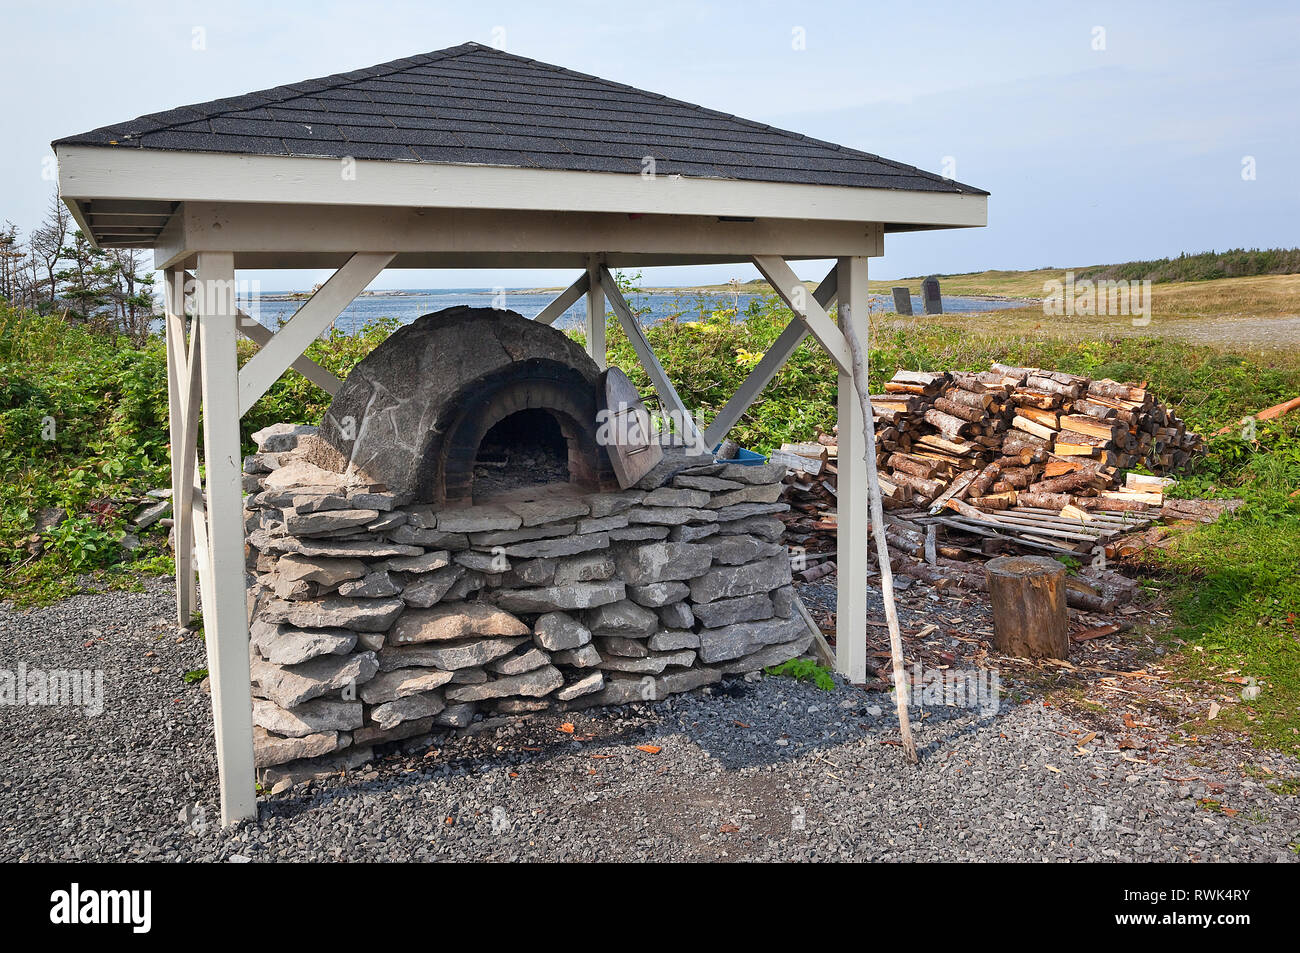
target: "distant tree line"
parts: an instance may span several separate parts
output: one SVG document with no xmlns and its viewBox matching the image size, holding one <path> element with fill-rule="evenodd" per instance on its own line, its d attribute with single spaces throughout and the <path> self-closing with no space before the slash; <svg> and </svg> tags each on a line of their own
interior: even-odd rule
<svg viewBox="0 0 1300 953">
<path fill-rule="evenodd" d="M 95 248 L 73 220 L 65 204 L 54 193 L 41 224 L 24 237 L 10 221 L 0 226 L 0 298 L 15 306 L 47 313 L 63 313 L 68 319 L 101 331 L 125 333 L 138 343 L 148 337 L 155 307 L 152 264 L 143 250 L 132 248 Z"/>
</svg>

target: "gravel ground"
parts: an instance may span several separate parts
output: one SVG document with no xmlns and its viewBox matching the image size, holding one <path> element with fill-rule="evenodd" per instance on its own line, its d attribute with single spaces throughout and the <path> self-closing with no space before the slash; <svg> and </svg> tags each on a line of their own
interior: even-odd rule
<svg viewBox="0 0 1300 953">
<path fill-rule="evenodd" d="M 93 718 L 71 708 L 8 707 L 0 719 L 0 860 L 423 860 L 1294 860 L 1300 837 L 1300 797 L 1279 795 L 1241 769 L 1267 761 L 1280 777 L 1300 775 L 1297 763 L 1219 743 L 1149 752 L 1121 750 L 1109 734 L 1077 746 L 1084 728 L 1069 715 L 1035 701 L 1003 705 L 995 715 L 957 708 L 913 709 L 923 767 L 903 765 L 888 696 L 843 686 L 830 693 L 786 679 L 734 680 L 708 695 L 679 696 L 659 704 L 573 713 L 571 734 L 549 715 L 389 754 L 352 775 L 262 798 L 261 823 L 221 831 L 215 823 L 215 771 L 208 697 L 180 675 L 205 663 L 200 639 L 175 640 L 169 582 L 157 580 L 142 593 L 87 594 L 26 615 L 0 609 L 0 668 L 90 668 L 104 671 L 104 711 Z"/>
</svg>

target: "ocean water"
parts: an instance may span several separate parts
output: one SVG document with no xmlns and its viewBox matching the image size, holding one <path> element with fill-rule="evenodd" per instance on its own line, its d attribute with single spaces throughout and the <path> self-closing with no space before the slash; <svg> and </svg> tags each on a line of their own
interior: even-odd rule
<svg viewBox="0 0 1300 953">
<path fill-rule="evenodd" d="M 359 297 L 341 314 L 335 326 L 350 333 L 380 318 L 396 318 L 399 324 L 408 324 L 423 315 L 453 306 L 500 307 L 515 311 L 529 318 L 536 317 L 556 294 L 496 289 L 466 288 L 462 289 L 422 289 L 406 291 L 399 295 L 373 295 Z M 761 296 L 741 293 L 738 297 L 728 294 L 703 294 L 684 292 L 634 295 L 628 303 L 635 309 L 650 308 L 641 320 L 644 325 L 665 319 L 698 320 L 701 312 L 737 306 L 742 317 L 750 301 Z M 269 328 L 276 329 L 300 307 L 303 299 L 289 299 L 267 292 L 241 301 L 241 307 Z M 1015 302 L 944 296 L 944 312 L 959 313 L 986 311 L 1015 306 Z M 555 326 L 566 329 L 583 326 L 586 305 L 581 299 L 555 322 Z M 892 310 L 892 296 L 872 293 L 872 306 L 879 311 Z M 913 300 L 914 312 L 921 314 L 923 310 L 920 296 Z"/>
</svg>

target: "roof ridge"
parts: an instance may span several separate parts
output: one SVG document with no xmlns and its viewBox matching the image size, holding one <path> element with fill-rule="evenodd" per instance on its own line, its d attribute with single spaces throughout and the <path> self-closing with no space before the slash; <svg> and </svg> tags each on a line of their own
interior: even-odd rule
<svg viewBox="0 0 1300 953">
<path fill-rule="evenodd" d="M 675 104 L 705 115 L 733 121 L 752 128 L 771 132 L 854 156 L 867 158 L 900 169 L 914 172 L 930 180 L 958 185 L 965 189 L 970 187 L 926 170 L 878 155 L 825 140 L 818 139 L 796 131 L 774 126 L 658 93 L 590 74 L 516 54 L 481 44 L 470 42 L 463 45 L 575 77 L 596 82 L 607 87 L 630 92 Z"/>
</svg>

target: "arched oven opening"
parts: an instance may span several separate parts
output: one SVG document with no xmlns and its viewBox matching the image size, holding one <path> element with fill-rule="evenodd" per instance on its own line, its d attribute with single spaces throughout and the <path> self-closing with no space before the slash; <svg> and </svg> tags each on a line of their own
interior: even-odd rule
<svg viewBox="0 0 1300 953">
<path fill-rule="evenodd" d="M 508 415 L 490 428 L 481 441 L 473 468 L 472 498 L 477 503 L 519 490 L 559 483 L 568 483 L 570 479 L 568 442 L 558 419 L 548 410 L 531 408 Z"/>
<path fill-rule="evenodd" d="M 443 435 L 430 441 L 421 469 L 420 498 L 435 503 L 480 504 L 502 496 L 514 496 L 551 485 L 571 485 L 590 492 L 617 487 L 606 451 L 595 440 L 596 396 L 592 387 L 576 369 L 545 360 L 524 360 L 466 386 L 452 404 L 461 410 Z"/>
</svg>

